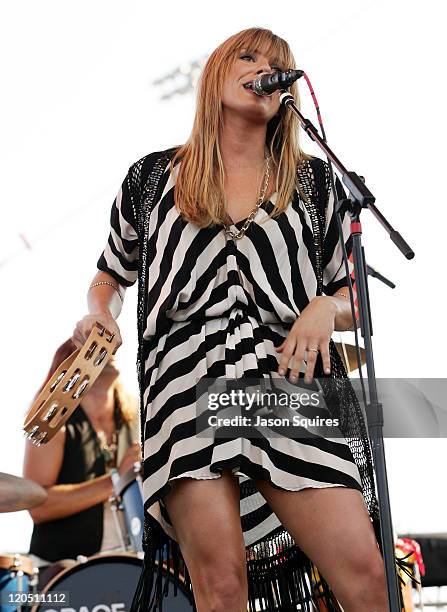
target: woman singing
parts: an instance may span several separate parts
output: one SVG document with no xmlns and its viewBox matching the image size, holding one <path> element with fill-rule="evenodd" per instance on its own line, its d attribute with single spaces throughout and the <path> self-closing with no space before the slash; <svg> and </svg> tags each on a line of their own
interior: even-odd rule
<svg viewBox="0 0 447 612">
<path fill-rule="evenodd" d="M 145 156 L 130 167 L 112 207 L 110 234 L 88 294 L 89 312 L 77 325 L 72 338 L 78 347 L 84 343 L 96 319 L 121 340 L 117 322 L 125 289 L 138 281 L 139 368 L 146 518 L 144 567 L 132 610 L 155 611 L 163 601 L 162 568 L 155 555 L 166 551 L 174 569 L 185 563 L 186 584 L 192 587 L 197 612 L 263 610 L 316 609 L 340 610 L 337 600 L 345 612 L 386 612 L 387 600 L 383 561 L 377 541 L 378 514 L 370 452 L 364 423 L 355 395 L 345 392 L 338 403 L 342 436 L 276 435 L 266 427 L 258 429 L 261 435 L 228 435 L 223 438 L 196 435 L 197 384 L 205 379 L 260 379 L 268 383 L 347 378 L 330 336 L 336 330 L 347 330 L 353 323 L 327 163 L 303 153 L 298 140 L 298 124 L 295 116 L 280 106 L 279 93 L 259 97 L 245 85 L 260 75 L 296 67 L 288 44 L 268 30 L 253 27 L 232 36 L 211 53 L 200 80 L 195 119 L 189 140 L 182 146 Z M 350 253 L 349 216 L 342 219 L 346 248 Z M 296 85 L 289 90 L 298 101 Z"/>
</svg>

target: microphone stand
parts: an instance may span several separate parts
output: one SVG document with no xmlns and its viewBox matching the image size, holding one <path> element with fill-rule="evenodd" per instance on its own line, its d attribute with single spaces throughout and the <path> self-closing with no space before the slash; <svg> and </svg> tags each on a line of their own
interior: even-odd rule
<svg viewBox="0 0 447 612">
<path fill-rule="evenodd" d="M 339 202 L 336 211 L 339 215 L 345 209 L 351 217 L 351 233 L 353 241 L 354 272 L 357 288 L 357 297 L 361 331 L 365 346 L 367 373 L 370 403 L 365 406 L 373 454 L 376 475 L 380 516 L 380 527 L 386 574 L 390 612 L 401 612 L 397 575 L 395 564 L 394 540 L 389 495 L 383 436 L 383 413 L 382 404 L 378 402 L 377 390 L 372 343 L 372 323 L 368 290 L 366 261 L 362 244 L 362 229 L 360 221 L 361 208 L 368 208 L 378 220 L 387 232 L 394 243 L 407 259 L 413 259 L 414 253 L 402 236 L 390 224 L 375 206 L 375 198 L 366 186 L 361 177 L 354 172 L 348 171 L 321 137 L 313 124 L 301 114 L 292 95 L 284 90 L 280 96 L 281 103 L 292 110 L 298 118 L 303 128 L 309 136 L 321 149 L 342 175 L 342 180 L 349 192 L 349 197 Z"/>
</svg>

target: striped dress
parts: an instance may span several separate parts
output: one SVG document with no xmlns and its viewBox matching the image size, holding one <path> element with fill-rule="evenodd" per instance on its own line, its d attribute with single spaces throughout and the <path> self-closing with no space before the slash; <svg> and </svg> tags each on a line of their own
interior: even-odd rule
<svg viewBox="0 0 447 612">
<path fill-rule="evenodd" d="M 181 556 L 175 530 L 163 501 L 173 480 L 187 476 L 196 479 L 218 479 L 223 468 L 230 468 L 239 482 L 241 525 L 248 553 L 253 558 L 260 543 L 272 543 L 274 534 L 289 535 L 254 484 L 255 479 L 267 480 L 277 488 L 296 491 L 309 487 L 348 487 L 363 491 L 360 475 L 347 441 L 342 436 L 300 435 L 274 435 L 275 427 L 258 427 L 258 435 L 197 436 L 197 383 L 206 379 L 263 379 L 270 384 L 286 379 L 278 375 L 279 355 L 276 351 L 299 315 L 317 293 L 316 256 L 311 217 L 297 190 L 284 213 L 273 219 L 267 218 L 275 202 L 276 194 L 262 204 L 243 238 L 237 241 L 226 235 L 222 225 L 202 229 L 182 218 L 174 204 L 174 190 L 178 166 L 170 173 L 168 163 L 162 176 L 159 195 L 153 205 L 149 219 L 147 315 L 144 332 L 143 453 L 144 460 L 143 493 L 147 516 L 173 554 Z M 133 286 L 138 276 L 139 244 L 131 184 L 127 175 L 112 206 L 110 235 L 97 265 L 125 287 Z M 324 293 L 331 295 L 347 284 L 334 210 L 334 198 L 330 192 L 326 207 L 323 272 Z M 287 609 L 276 606 L 281 598 L 255 589 L 256 577 L 249 577 L 250 609 Z M 349 253 L 349 218 L 347 214 L 343 220 L 343 230 Z M 308 558 L 302 553 L 294 562 L 294 570 Z M 232 226 L 232 230 L 241 229 L 244 220 Z M 302 587 L 297 587 L 298 597 L 304 598 Z"/>
</svg>

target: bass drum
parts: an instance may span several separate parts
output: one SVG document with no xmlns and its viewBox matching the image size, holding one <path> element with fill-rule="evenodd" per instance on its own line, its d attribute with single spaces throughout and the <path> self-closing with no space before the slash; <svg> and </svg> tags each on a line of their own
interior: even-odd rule
<svg viewBox="0 0 447 612">
<path fill-rule="evenodd" d="M 49 602 L 40 604 L 32 608 L 32 612 L 60 612 L 61 608 L 75 612 L 128 612 L 135 592 L 142 568 L 142 560 L 133 554 L 126 553 L 96 555 L 65 570 L 56 575 L 45 587 L 41 592 L 52 598 L 53 602 L 57 600 L 57 604 L 53 605 Z M 163 608 L 170 612 L 189 612 L 193 609 L 188 598 L 188 591 L 180 574 L 177 595 L 174 597 L 174 584 L 169 584 L 169 593 L 163 600 Z M 64 602 L 63 592 L 67 594 Z"/>
<path fill-rule="evenodd" d="M 24 609 L 27 601 L 28 594 L 36 594 L 37 579 L 35 577 L 35 570 L 32 559 L 22 554 L 7 555 L 0 555 L 0 612 L 14 612 Z"/>
</svg>

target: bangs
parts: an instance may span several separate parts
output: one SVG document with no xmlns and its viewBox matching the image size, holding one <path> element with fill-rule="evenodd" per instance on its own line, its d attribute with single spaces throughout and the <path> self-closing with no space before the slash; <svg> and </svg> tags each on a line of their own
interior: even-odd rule
<svg viewBox="0 0 447 612">
<path fill-rule="evenodd" d="M 261 53 L 268 58 L 270 62 L 279 66 L 282 71 L 291 68 L 295 68 L 295 62 L 288 43 L 269 30 L 254 28 L 239 33 L 232 39 L 228 50 L 228 54 L 233 61 L 237 60 L 237 55 L 243 50 L 248 53 L 253 53 L 257 52 Z"/>
</svg>

